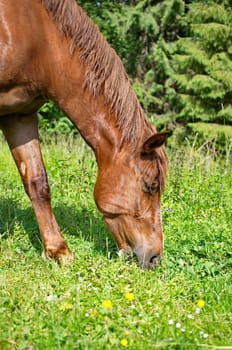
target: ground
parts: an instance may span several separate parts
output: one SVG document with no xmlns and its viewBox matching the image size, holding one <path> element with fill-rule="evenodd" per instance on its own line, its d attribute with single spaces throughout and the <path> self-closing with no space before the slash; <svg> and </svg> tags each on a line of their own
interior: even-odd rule
<svg viewBox="0 0 232 350">
<path fill-rule="evenodd" d="M 55 263 L 43 261 L 41 257 L 41 242 L 29 200 L 25 194 L 16 168 L 5 143 L 0 142 L 0 214 L 1 253 L 0 262 L 0 349 L 42 349 L 134 349 L 196 349 L 200 348 L 221 349 L 232 346 L 232 276 L 231 272 L 232 262 L 231 236 L 232 228 L 232 164 L 229 152 L 222 157 L 216 156 L 215 150 L 197 149 L 188 144 L 179 149 L 168 149 L 170 161 L 170 173 L 167 187 L 162 199 L 163 215 L 163 226 L 165 234 L 165 251 L 162 263 L 155 271 L 142 271 L 137 265 L 135 260 L 128 263 L 118 258 L 115 243 L 107 233 L 93 200 L 93 189 L 96 173 L 96 164 L 92 153 L 81 141 L 71 139 L 41 142 L 51 187 L 54 210 L 65 237 L 76 257 L 75 263 L 62 268 Z"/>
</svg>

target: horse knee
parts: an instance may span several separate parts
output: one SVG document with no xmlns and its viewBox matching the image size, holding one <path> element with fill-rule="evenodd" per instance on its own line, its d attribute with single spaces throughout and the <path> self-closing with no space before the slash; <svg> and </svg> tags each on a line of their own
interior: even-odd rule
<svg viewBox="0 0 232 350">
<path fill-rule="evenodd" d="M 50 189 L 48 183 L 46 174 L 40 174 L 42 175 L 32 177 L 26 181 L 25 186 L 26 191 L 31 200 L 36 200 L 40 202 L 45 201 L 49 201 L 50 199 Z"/>
</svg>

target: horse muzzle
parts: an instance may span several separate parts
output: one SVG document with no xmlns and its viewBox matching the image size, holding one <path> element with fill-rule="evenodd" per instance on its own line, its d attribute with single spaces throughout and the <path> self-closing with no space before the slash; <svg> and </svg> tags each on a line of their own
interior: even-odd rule
<svg viewBox="0 0 232 350">
<path fill-rule="evenodd" d="M 146 255 L 143 253 L 134 252 L 134 255 L 136 255 L 138 260 L 138 263 L 141 268 L 145 270 L 154 270 L 158 265 L 161 259 L 161 256 L 162 255 L 153 253 L 154 254 L 148 254 Z M 128 250 L 120 249 L 118 254 L 120 258 L 121 257 L 122 257 L 126 260 L 124 261 L 128 261 L 132 260 L 133 256 L 133 252 Z"/>
<path fill-rule="evenodd" d="M 155 254 L 153 253 L 151 256 L 145 257 L 142 255 L 143 256 L 138 256 L 138 262 L 142 269 L 147 270 L 154 270 L 158 265 L 161 259 L 161 255 Z"/>
</svg>

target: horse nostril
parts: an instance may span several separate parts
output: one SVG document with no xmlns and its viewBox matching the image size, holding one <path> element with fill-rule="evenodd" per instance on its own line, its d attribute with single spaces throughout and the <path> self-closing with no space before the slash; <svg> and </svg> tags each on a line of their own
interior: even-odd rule
<svg viewBox="0 0 232 350">
<path fill-rule="evenodd" d="M 149 261 L 151 265 L 156 265 L 157 264 L 159 259 L 159 255 L 155 254 L 150 258 L 150 261 Z"/>
<path fill-rule="evenodd" d="M 143 269 L 145 269 L 152 270 L 156 268 L 160 260 L 161 256 L 160 254 L 152 254 L 154 255 L 147 254 L 147 255 L 145 258 L 144 255 L 137 255 L 139 264 L 140 264 Z"/>
</svg>

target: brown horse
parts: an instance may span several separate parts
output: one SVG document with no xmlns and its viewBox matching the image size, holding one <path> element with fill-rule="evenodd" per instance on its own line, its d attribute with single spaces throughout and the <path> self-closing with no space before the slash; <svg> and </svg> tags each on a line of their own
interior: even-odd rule
<svg viewBox="0 0 232 350">
<path fill-rule="evenodd" d="M 25 190 L 32 202 L 42 238 L 44 251 L 47 258 L 64 261 L 74 258 L 61 233 L 51 208 L 49 187 L 40 149 L 36 111 L 50 98 L 67 114 L 89 146 L 93 149 L 98 165 L 98 174 L 94 192 L 95 201 L 116 241 L 120 252 L 135 252 L 142 267 L 151 269 L 155 267 L 163 251 L 163 238 L 161 222 L 160 194 L 164 184 L 167 160 L 162 146 L 166 137 L 166 132 L 157 133 L 146 118 L 132 89 L 120 59 L 107 43 L 96 27 L 74 0 L 0 0 L 0 126 L 8 143 L 24 184 Z"/>
</svg>

